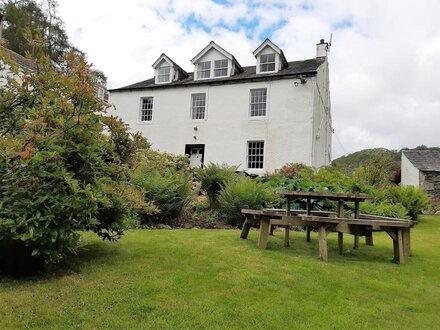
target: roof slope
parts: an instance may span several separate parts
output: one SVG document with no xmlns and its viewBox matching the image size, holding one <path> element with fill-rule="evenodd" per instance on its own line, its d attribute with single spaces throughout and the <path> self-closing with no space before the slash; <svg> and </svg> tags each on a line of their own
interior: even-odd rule
<svg viewBox="0 0 440 330">
<path fill-rule="evenodd" d="M 119 91 L 139 89 L 160 88 L 176 87 L 192 85 L 213 84 L 236 82 L 237 83 L 252 80 L 279 79 L 283 77 L 292 76 L 303 74 L 316 74 L 318 67 L 325 62 L 325 59 L 319 58 L 314 58 L 301 61 L 296 61 L 290 62 L 288 67 L 275 73 L 263 74 L 256 74 L 256 66 L 251 66 L 243 67 L 243 72 L 234 75 L 229 77 L 208 79 L 204 80 L 194 80 L 194 72 L 187 73 L 190 75 L 185 79 L 180 80 L 164 85 L 160 84 L 156 85 L 154 78 L 146 80 L 133 84 L 119 88 L 113 89 L 109 89 L 110 92 L 115 91 Z"/>
<path fill-rule="evenodd" d="M 414 166 L 418 169 L 424 171 L 440 171 L 440 151 L 436 150 L 404 150 L 403 153 Z"/>
<path fill-rule="evenodd" d="M 35 70 L 36 66 L 35 61 L 26 58 L 20 55 L 9 49 L 2 46 L 0 46 L 0 50 L 2 51 L 9 56 L 12 61 L 16 62 L 19 66 L 30 69 L 31 70 Z"/>
</svg>

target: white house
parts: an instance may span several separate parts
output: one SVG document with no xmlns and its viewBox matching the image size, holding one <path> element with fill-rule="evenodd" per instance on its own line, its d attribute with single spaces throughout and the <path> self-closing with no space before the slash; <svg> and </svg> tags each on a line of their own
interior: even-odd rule
<svg viewBox="0 0 440 330">
<path fill-rule="evenodd" d="M 402 150 L 401 167 L 401 182 L 402 186 L 412 186 L 424 188 L 431 197 L 436 198 L 440 198 L 440 150 Z"/>
<path fill-rule="evenodd" d="M 186 72 L 165 54 L 161 55 L 153 65 L 155 77 L 127 86 L 110 90 L 110 103 L 115 106 L 115 114 L 128 123 L 133 131 L 140 131 L 152 144 L 153 148 L 176 154 L 188 154 L 193 165 L 200 166 L 209 162 L 239 165 L 240 169 L 257 175 L 277 169 L 290 162 L 298 162 L 317 167 L 330 164 L 331 158 L 331 121 L 328 60 L 329 45 L 323 39 L 317 45 L 317 58 L 288 62 L 282 50 L 267 38 L 253 53 L 256 62 L 254 66 L 242 67 L 233 55 L 212 41 L 193 58 L 194 72 Z"/>
</svg>

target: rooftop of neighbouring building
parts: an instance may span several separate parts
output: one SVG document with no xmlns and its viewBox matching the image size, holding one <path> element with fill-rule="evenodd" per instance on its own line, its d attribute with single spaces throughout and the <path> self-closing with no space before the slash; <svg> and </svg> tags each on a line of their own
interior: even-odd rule
<svg viewBox="0 0 440 330">
<path fill-rule="evenodd" d="M 404 150 L 403 153 L 414 166 L 418 169 L 422 171 L 440 171 L 440 150 Z"/>
</svg>

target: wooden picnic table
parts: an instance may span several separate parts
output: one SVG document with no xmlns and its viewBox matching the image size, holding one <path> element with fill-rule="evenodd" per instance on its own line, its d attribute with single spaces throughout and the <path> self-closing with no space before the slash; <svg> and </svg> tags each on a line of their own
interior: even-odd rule
<svg viewBox="0 0 440 330">
<path fill-rule="evenodd" d="M 240 237 L 246 239 L 251 227 L 259 225 L 260 231 L 258 247 L 266 250 L 271 226 L 281 226 L 285 228 L 284 241 L 284 246 L 290 246 L 289 238 L 290 226 L 296 226 L 307 227 L 307 241 L 310 241 L 310 228 L 318 228 L 319 255 L 322 260 L 327 261 L 328 257 L 327 237 L 330 232 L 338 232 L 338 253 L 343 254 L 343 233 L 355 235 L 355 248 L 359 248 L 359 236 L 365 236 L 367 244 L 372 245 L 372 232 L 377 231 L 384 231 L 393 239 L 394 260 L 399 263 L 404 263 L 411 252 L 410 245 L 410 229 L 414 226 L 415 222 L 407 220 L 389 218 L 363 214 L 359 213 L 359 203 L 370 197 L 363 194 L 343 194 L 327 193 L 282 191 L 278 192 L 286 197 L 286 209 L 271 209 L 255 210 L 243 209 L 242 212 L 246 217 Z M 337 212 L 314 211 L 311 208 L 311 201 L 325 199 L 338 201 Z M 300 198 L 307 200 L 306 210 L 291 210 L 291 200 Z M 345 202 L 354 202 L 353 218 L 344 218 L 344 206 Z"/>
</svg>

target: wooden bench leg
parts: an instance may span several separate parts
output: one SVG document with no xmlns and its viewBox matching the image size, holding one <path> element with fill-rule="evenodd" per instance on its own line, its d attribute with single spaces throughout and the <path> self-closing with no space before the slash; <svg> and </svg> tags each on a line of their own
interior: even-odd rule
<svg viewBox="0 0 440 330">
<path fill-rule="evenodd" d="M 307 242 L 311 242 L 310 236 L 311 228 L 312 227 L 307 226 L 306 229 L 306 240 Z"/>
<path fill-rule="evenodd" d="M 371 246 L 375 245 L 373 243 L 373 235 L 371 232 L 371 236 L 367 236 L 365 237 L 365 241 L 366 245 Z"/>
<path fill-rule="evenodd" d="M 410 256 L 411 255 L 410 244 L 410 228 L 406 228 L 402 230 L 403 238 L 404 257 L 406 258 Z"/>
<path fill-rule="evenodd" d="M 270 228 L 270 220 L 268 219 L 261 219 L 260 226 L 260 232 L 258 246 L 261 249 L 265 249 L 267 248 L 269 232 Z"/>
<path fill-rule="evenodd" d="M 343 234 L 342 232 L 338 232 L 338 251 L 341 256 L 343 253 Z"/>
<path fill-rule="evenodd" d="M 354 250 L 359 249 L 359 236 L 355 235 L 354 238 L 354 244 L 353 248 Z"/>
<path fill-rule="evenodd" d="M 247 239 L 250 229 L 252 225 L 252 223 L 246 218 L 244 223 L 242 229 L 241 233 L 240 238 L 245 239 Z"/>
<path fill-rule="evenodd" d="M 397 256 L 398 254 L 398 263 L 403 264 L 405 263 L 404 247 L 403 242 L 403 229 L 399 228 L 398 227 L 397 234 L 397 246 L 398 250 L 396 254 Z"/>
<path fill-rule="evenodd" d="M 318 231 L 319 251 L 319 258 L 324 261 L 328 261 L 328 254 L 327 237 L 327 233 L 325 225 L 321 225 L 318 227 Z"/>
<path fill-rule="evenodd" d="M 290 231 L 290 227 L 288 224 L 285 228 L 284 239 L 284 247 L 288 247 L 290 246 L 289 237 Z"/>
<path fill-rule="evenodd" d="M 272 237 L 274 234 L 275 225 L 270 225 L 270 233 L 269 233 Z"/>
</svg>

